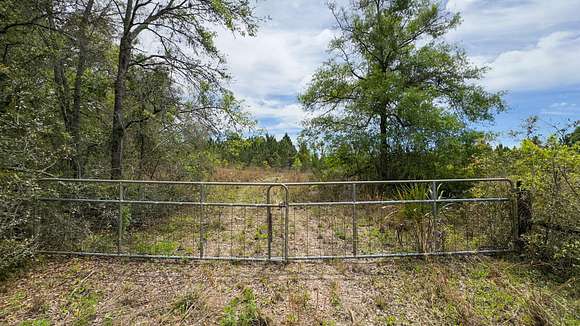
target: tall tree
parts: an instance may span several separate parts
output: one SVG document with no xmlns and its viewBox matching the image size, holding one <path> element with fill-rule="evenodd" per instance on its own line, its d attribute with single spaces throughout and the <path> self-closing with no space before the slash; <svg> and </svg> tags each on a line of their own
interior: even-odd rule
<svg viewBox="0 0 580 326">
<path fill-rule="evenodd" d="M 195 0 L 168 0 L 164 1 L 142 0 L 127 0 L 123 3 L 114 0 L 121 23 L 119 34 L 119 50 L 116 76 L 114 86 L 114 105 L 111 138 L 111 179 L 118 179 L 122 177 L 123 140 L 125 135 L 124 102 L 126 88 L 125 84 L 130 67 L 137 66 L 148 68 L 161 65 L 168 67 L 200 92 L 205 92 L 211 89 L 223 90 L 220 83 L 229 77 L 222 66 L 224 61 L 213 43 L 214 33 L 207 29 L 207 25 L 224 26 L 233 32 L 254 34 L 256 20 L 252 15 L 252 11 L 248 0 L 215 0 L 211 1 Z M 156 43 L 160 45 L 159 49 L 139 47 L 139 38 L 145 34 L 153 38 L 154 42 L 143 43 L 149 46 Z"/>
<path fill-rule="evenodd" d="M 386 179 L 397 177 L 390 154 L 426 151 L 435 147 L 446 137 L 456 137 L 467 130 L 467 123 L 492 119 L 494 111 L 505 109 L 500 93 L 489 93 L 473 82 L 483 77 L 485 69 L 473 66 L 469 61 L 464 51 L 445 42 L 442 37 L 460 23 L 459 16 L 443 11 L 440 3 L 428 0 L 356 0 L 347 8 L 329 5 L 336 20 L 339 35 L 330 42 L 329 49 L 334 55 L 315 74 L 308 88 L 299 98 L 307 111 L 322 113 L 307 122 L 305 135 L 313 138 L 325 136 L 329 139 L 348 140 L 362 138 L 368 138 L 376 143 L 377 151 L 376 169 L 379 178 Z"/>
<path fill-rule="evenodd" d="M 278 151 L 280 159 L 280 164 L 279 162 L 280 167 L 285 168 L 290 168 L 292 165 L 297 152 L 294 146 L 290 137 L 286 133 L 282 138 L 278 144 Z"/>
</svg>

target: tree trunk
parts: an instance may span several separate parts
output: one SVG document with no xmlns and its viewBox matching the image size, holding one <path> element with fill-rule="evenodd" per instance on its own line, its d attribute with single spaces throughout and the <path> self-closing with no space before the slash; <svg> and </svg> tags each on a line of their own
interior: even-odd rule
<svg viewBox="0 0 580 326">
<path fill-rule="evenodd" d="M 112 129 L 111 140 L 111 179 L 117 180 L 122 178 L 123 171 L 122 168 L 124 131 L 122 106 L 125 93 L 125 80 L 129 65 L 129 61 L 131 53 L 131 42 L 126 35 L 121 38 L 119 52 L 118 65 L 118 69 L 114 87 L 114 105 Z"/>
<path fill-rule="evenodd" d="M 117 73 L 116 79 L 114 85 L 114 103 L 113 118 L 111 140 L 111 179 L 116 180 L 122 178 L 123 172 L 122 168 L 123 154 L 123 144 L 125 129 L 123 118 L 122 106 L 125 93 L 125 80 L 129 68 L 132 46 L 132 41 L 135 36 L 131 33 L 131 28 L 133 24 L 133 0 L 127 0 L 125 11 L 125 15 L 123 19 L 123 33 L 120 40 Z"/>
<path fill-rule="evenodd" d="M 381 180 L 387 180 L 390 178 L 389 167 L 389 147 L 387 137 L 387 115 L 384 113 L 380 113 L 380 131 L 379 158 L 378 167 L 379 171 L 379 176 Z"/>
<path fill-rule="evenodd" d="M 81 99 L 82 77 L 86 69 L 87 47 L 87 38 L 86 31 L 89 20 L 89 17 L 95 0 L 89 0 L 84 10 L 82 20 L 79 27 L 79 33 L 78 37 L 79 47 L 79 54 L 75 78 L 71 124 L 71 130 L 75 152 L 73 156 L 73 162 L 75 173 L 77 178 L 81 178 L 83 174 L 83 164 L 81 152 L 81 141 L 80 132 L 81 118 L 80 114 L 81 108 Z"/>
</svg>

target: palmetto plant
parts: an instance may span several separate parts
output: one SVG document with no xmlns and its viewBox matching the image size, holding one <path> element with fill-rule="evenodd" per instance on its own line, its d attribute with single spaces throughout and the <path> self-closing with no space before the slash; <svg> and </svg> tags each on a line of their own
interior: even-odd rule
<svg viewBox="0 0 580 326">
<path fill-rule="evenodd" d="M 434 220 L 432 206 L 427 203 L 406 203 L 398 212 L 398 218 L 404 223 L 411 226 L 410 228 L 414 236 L 416 248 L 417 252 L 428 252 L 433 250 Z M 427 200 L 433 198 L 433 190 L 424 185 L 414 184 L 415 185 L 403 186 L 397 191 L 399 200 Z M 438 199 L 443 195 L 439 194 Z"/>
</svg>

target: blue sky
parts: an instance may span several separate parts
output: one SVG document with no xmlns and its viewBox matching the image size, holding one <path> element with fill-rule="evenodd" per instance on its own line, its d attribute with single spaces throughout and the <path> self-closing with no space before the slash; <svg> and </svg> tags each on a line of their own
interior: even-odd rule
<svg viewBox="0 0 580 326">
<path fill-rule="evenodd" d="M 518 129 L 526 117 L 537 114 L 540 118 L 540 133 L 546 135 L 552 132 L 554 126 L 560 126 L 580 119 L 580 0 L 449 0 L 442 3 L 449 11 L 462 13 L 463 24 L 446 36 L 448 41 L 458 44 L 465 49 L 474 63 L 489 67 L 489 71 L 482 83 L 489 91 L 507 91 L 506 99 L 510 110 L 497 116 L 495 123 L 476 126 L 481 129 L 490 130 L 499 134 L 498 141 L 511 145 L 518 140 L 507 136 L 508 131 Z M 334 22 L 324 0 L 259 0 L 256 6 L 258 15 L 271 17 L 261 27 L 256 37 L 250 38 L 234 37 L 226 32 L 219 35 L 217 42 L 225 55 L 233 78 L 231 87 L 238 97 L 242 99 L 246 108 L 258 122 L 258 127 L 278 136 L 288 133 L 294 138 L 301 130 L 301 121 L 307 117 L 297 100 L 297 95 L 305 88 L 314 72 L 328 56 L 326 48 L 334 33 Z"/>
</svg>

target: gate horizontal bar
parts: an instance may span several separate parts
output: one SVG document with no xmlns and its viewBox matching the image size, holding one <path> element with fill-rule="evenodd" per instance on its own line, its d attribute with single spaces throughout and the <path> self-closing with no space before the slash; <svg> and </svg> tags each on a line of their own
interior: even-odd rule
<svg viewBox="0 0 580 326">
<path fill-rule="evenodd" d="M 121 183 L 126 184 L 153 184 L 176 185 L 211 185 L 238 186 L 281 186 L 283 183 L 255 182 L 237 182 L 195 181 L 173 181 L 151 180 L 121 180 L 99 179 L 84 179 L 62 178 L 43 178 L 37 180 L 43 182 L 60 182 L 83 183 L 104 183 L 117 184 Z"/>
<path fill-rule="evenodd" d="M 72 256 L 85 256 L 100 257 L 123 258 L 156 259 L 181 260 L 234 261 L 252 261 L 261 262 L 266 261 L 281 262 L 285 261 L 283 257 L 250 257 L 206 256 L 202 257 L 196 256 L 181 256 L 159 255 L 137 254 L 122 254 L 108 253 L 86 252 L 52 251 L 38 251 L 39 254 L 49 255 Z M 286 260 L 291 261 L 324 260 L 347 259 L 369 259 L 386 258 L 409 257 L 444 256 L 460 256 L 486 254 L 497 254 L 514 252 L 514 249 L 496 249 L 494 250 L 453 251 L 447 252 L 431 252 L 393 253 L 361 255 L 311 256 L 289 256 Z"/>
<path fill-rule="evenodd" d="M 209 202 L 186 202 L 164 201 L 148 201 L 128 200 L 106 199 L 95 199 L 73 198 L 40 198 L 37 200 L 48 202 L 74 202 L 95 203 L 108 204 L 106 203 L 117 204 L 130 204 L 153 205 L 164 205 L 203 206 L 232 207 L 284 207 L 279 204 L 275 204 L 257 203 L 253 204 L 249 203 L 231 203 Z"/>
<path fill-rule="evenodd" d="M 51 251 L 41 250 L 43 251 L 37 251 L 38 254 L 68 256 L 83 256 L 104 257 L 129 258 L 152 259 L 186 260 L 191 260 L 236 261 L 273 261 L 282 262 L 284 261 L 282 257 L 273 257 L 270 259 L 267 257 L 254 257 L 218 256 L 220 257 L 212 256 L 205 256 L 201 257 L 197 256 L 181 256 L 159 255 L 137 254 L 121 254 L 109 253 L 87 252 Z"/>
<path fill-rule="evenodd" d="M 370 184 L 393 184 L 416 183 L 430 183 L 434 182 L 441 183 L 464 182 L 505 182 L 511 185 L 513 184 L 513 180 L 506 178 L 469 178 L 465 179 L 429 179 L 415 180 L 411 179 L 407 180 L 394 180 L 372 181 L 340 181 L 318 182 L 292 182 L 282 183 L 289 187 L 296 186 L 323 185 L 331 185 Z"/>
<path fill-rule="evenodd" d="M 300 261 L 303 260 L 322 260 L 345 259 L 364 259 L 385 258 L 408 257 L 442 256 L 457 256 L 468 255 L 489 254 L 510 253 L 515 251 L 512 249 L 490 249 L 488 250 L 457 251 L 441 252 L 428 252 L 394 253 L 359 255 L 347 255 L 325 256 L 292 256 L 288 257 L 288 260 Z"/>
<path fill-rule="evenodd" d="M 493 198 L 473 198 L 451 199 L 438 199 L 434 200 L 430 199 L 422 200 L 396 200 L 374 201 L 357 201 L 335 202 L 313 202 L 293 203 L 289 203 L 289 207 L 314 206 L 336 206 L 343 205 L 341 206 L 350 205 L 387 205 L 394 204 L 392 205 L 401 204 L 422 204 L 445 203 L 475 202 L 505 202 L 510 201 L 510 198 Z"/>
</svg>

